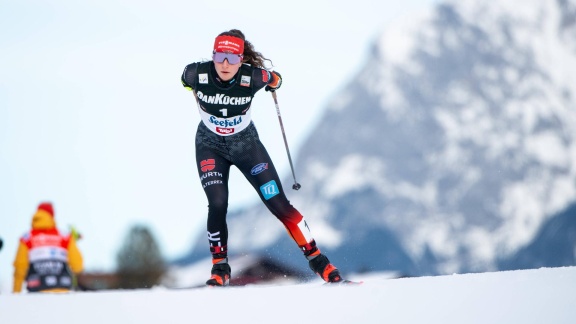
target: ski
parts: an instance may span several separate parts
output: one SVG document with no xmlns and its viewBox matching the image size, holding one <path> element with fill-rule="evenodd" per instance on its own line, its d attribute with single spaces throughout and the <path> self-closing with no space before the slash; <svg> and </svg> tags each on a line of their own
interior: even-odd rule
<svg viewBox="0 0 576 324">
<path fill-rule="evenodd" d="M 334 286 L 342 286 L 355 285 L 359 285 L 363 284 L 363 281 L 353 281 L 344 279 L 338 282 L 328 282 L 323 284 L 323 285 Z"/>
</svg>

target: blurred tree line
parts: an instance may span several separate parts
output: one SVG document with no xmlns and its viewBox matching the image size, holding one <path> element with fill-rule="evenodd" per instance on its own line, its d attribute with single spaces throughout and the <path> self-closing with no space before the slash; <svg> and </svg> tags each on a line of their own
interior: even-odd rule
<svg viewBox="0 0 576 324">
<path fill-rule="evenodd" d="M 156 241 L 149 229 L 142 225 L 135 225 L 130 230 L 122 246 L 117 255 L 117 266 L 116 273 L 118 281 L 118 288 L 123 289 L 127 289 L 150 288 L 159 284 L 162 277 L 166 271 L 167 266 Z"/>
<path fill-rule="evenodd" d="M 105 272 L 83 273 L 78 276 L 77 280 L 78 290 L 133 289 L 151 288 L 160 284 L 163 277 L 167 271 L 168 265 L 163 257 L 159 246 L 151 231 L 145 225 L 133 225 L 127 234 L 116 256 L 116 269 L 112 272 Z"/>
</svg>

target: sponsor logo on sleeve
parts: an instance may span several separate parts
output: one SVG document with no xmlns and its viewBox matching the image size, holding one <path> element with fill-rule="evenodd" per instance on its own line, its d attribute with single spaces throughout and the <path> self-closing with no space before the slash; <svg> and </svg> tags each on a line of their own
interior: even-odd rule
<svg viewBox="0 0 576 324">
<path fill-rule="evenodd" d="M 265 200 L 268 200 L 273 197 L 279 194 L 279 190 L 275 180 L 271 180 L 260 187 L 260 190 Z"/>
<path fill-rule="evenodd" d="M 254 175 L 256 175 L 261 173 L 268 169 L 268 163 L 260 163 L 256 165 L 251 169 L 251 174 Z"/>
<path fill-rule="evenodd" d="M 212 181 L 207 181 L 207 182 L 203 184 L 203 188 L 205 188 L 212 185 L 217 184 L 223 184 L 223 181 L 221 180 L 210 180 Z"/>
<path fill-rule="evenodd" d="M 223 180 L 219 179 L 204 181 L 210 178 L 223 178 L 223 174 L 220 172 L 209 172 L 209 171 L 214 169 L 215 167 L 215 160 L 213 159 L 209 159 L 201 161 L 201 170 L 205 172 L 200 176 L 200 180 L 202 183 L 202 187 L 205 188 L 212 185 L 219 184 L 224 184 Z"/>
<path fill-rule="evenodd" d="M 198 75 L 200 85 L 201 84 L 208 84 L 208 75 L 205 73 L 203 73 Z"/>
<path fill-rule="evenodd" d="M 266 71 L 267 70 L 262 70 L 262 79 L 264 83 L 267 83 L 270 78 L 270 72 Z"/>
<path fill-rule="evenodd" d="M 223 178 L 223 174 L 220 172 L 205 172 L 200 176 L 200 180 L 202 181 L 210 177 L 216 177 Z"/>
<path fill-rule="evenodd" d="M 245 87 L 249 87 L 250 85 L 251 77 L 246 75 L 242 75 L 241 78 L 240 85 Z"/>
<path fill-rule="evenodd" d="M 207 172 L 213 170 L 215 167 L 215 160 L 213 159 L 207 159 L 200 162 L 201 169 L 203 172 Z"/>
</svg>

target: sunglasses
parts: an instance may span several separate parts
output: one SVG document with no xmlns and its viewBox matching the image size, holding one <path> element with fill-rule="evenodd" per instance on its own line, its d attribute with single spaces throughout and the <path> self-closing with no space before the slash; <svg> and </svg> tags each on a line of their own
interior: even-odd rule
<svg viewBox="0 0 576 324">
<path fill-rule="evenodd" d="M 241 62 L 243 58 L 243 55 L 229 53 L 217 52 L 213 52 L 213 60 L 218 63 L 223 63 L 225 59 L 227 59 L 229 64 L 237 64 Z"/>
</svg>

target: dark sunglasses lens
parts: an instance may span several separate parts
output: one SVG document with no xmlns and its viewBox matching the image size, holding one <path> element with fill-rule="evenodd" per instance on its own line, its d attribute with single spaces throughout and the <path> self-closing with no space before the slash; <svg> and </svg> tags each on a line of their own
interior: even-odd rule
<svg viewBox="0 0 576 324">
<path fill-rule="evenodd" d="M 230 64 L 236 64 L 240 62 L 241 60 L 240 56 L 235 54 L 229 54 L 227 58 Z"/>
<path fill-rule="evenodd" d="M 226 57 L 225 54 L 226 53 L 215 52 L 213 55 L 213 60 L 218 63 L 222 63 Z"/>
<path fill-rule="evenodd" d="M 240 62 L 241 61 L 241 57 L 239 55 L 235 54 L 216 52 L 215 52 L 213 56 L 213 60 L 218 63 L 223 63 L 226 58 L 230 64 L 236 64 Z"/>
</svg>

